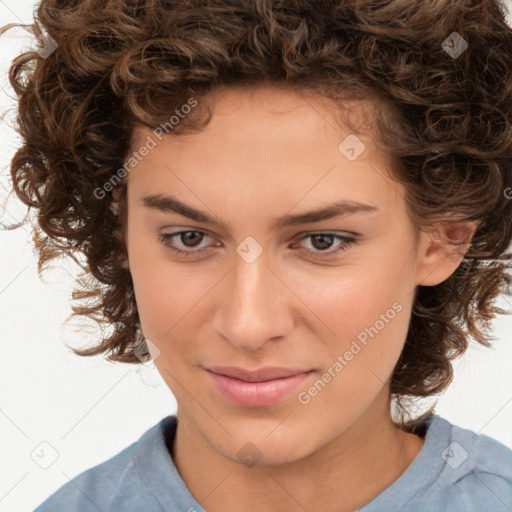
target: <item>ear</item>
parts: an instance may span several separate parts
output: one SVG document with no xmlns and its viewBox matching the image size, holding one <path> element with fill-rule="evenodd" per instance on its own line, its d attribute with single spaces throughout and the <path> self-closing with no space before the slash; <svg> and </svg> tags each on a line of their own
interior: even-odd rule
<svg viewBox="0 0 512 512">
<path fill-rule="evenodd" d="M 118 187 L 113 189 L 112 194 L 114 201 L 119 202 L 121 193 L 121 189 Z"/>
<path fill-rule="evenodd" d="M 474 221 L 447 220 L 437 223 L 427 230 L 421 232 L 418 254 L 416 279 L 418 285 L 427 286 L 434 286 L 446 280 L 458 267 L 469 248 L 475 231 L 480 222 Z"/>
<path fill-rule="evenodd" d="M 119 213 L 119 204 L 118 204 L 121 198 L 121 192 L 122 192 L 120 187 L 113 189 L 112 194 L 114 200 L 116 204 L 113 205 L 113 206 L 118 215 Z M 127 255 L 120 263 L 121 268 L 128 269 L 129 271 L 129 263 Z M 123 235 L 119 234 L 119 238 Z M 126 239 L 125 242 L 126 244 Z"/>
</svg>

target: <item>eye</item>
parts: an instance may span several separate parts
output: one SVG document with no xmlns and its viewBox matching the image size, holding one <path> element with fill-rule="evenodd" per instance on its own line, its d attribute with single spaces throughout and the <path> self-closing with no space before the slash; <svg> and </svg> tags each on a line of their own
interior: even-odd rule
<svg viewBox="0 0 512 512">
<path fill-rule="evenodd" d="M 301 238 L 300 241 L 310 239 L 314 249 L 321 249 L 317 250 L 306 249 L 306 253 L 307 253 L 314 258 L 323 258 L 332 256 L 336 254 L 347 250 L 352 245 L 357 244 L 357 238 L 345 236 L 332 233 L 319 232 L 321 233 L 310 234 Z M 332 244 L 337 239 L 340 243 L 336 249 L 332 250 L 327 250 Z M 295 246 L 298 244 L 292 244 Z"/>
<path fill-rule="evenodd" d="M 198 250 L 183 250 L 178 248 L 170 242 L 175 238 L 178 238 L 185 247 L 194 248 L 198 245 L 197 241 L 202 239 L 207 234 L 203 232 L 195 230 L 189 230 L 185 231 L 180 231 L 173 233 L 159 235 L 161 241 L 163 245 L 177 255 L 187 257 L 193 253 L 200 253 L 207 249 L 205 247 Z"/>
<path fill-rule="evenodd" d="M 202 252 L 208 250 L 208 246 L 197 249 L 205 237 L 210 237 L 205 232 L 194 230 L 185 230 L 172 233 L 159 234 L 159 239 L 166 249 L 179 256 L 188 257 L 192 254 L 197 254 Z M 344 236 L 332 233 L 320 232 L 307 235 L 299 239 L 299 242 L 310 238 L 314 249 L 305 249 L 302 251 L 314 258 L 325 258 L 346 250 L 352 245 L 357 243 L 357 239 L 353 237 Z M 326 250 L 333 244 L 336 239 L 340 242 L 339 246 L 333 250 Z M 176 238 L 184 248 L 190 250 L 184 250 L 171 243 Z M 296 248 L 300 243 L 294 242 L 291 247 Z"/>
</svg>

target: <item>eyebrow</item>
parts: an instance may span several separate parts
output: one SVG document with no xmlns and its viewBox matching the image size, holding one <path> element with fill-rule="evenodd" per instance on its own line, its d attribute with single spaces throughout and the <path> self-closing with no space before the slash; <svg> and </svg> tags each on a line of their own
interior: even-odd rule
<svg viewBox="0 0 512 512">
<path fill-rule="evenodd" d="M 351 200 L 342 200 L 337 202 L 315 210 L 298 214 L 287 214 L 280 217 L 273 223 L 273 228 L 280 228 L 318 222 L 336 217 L 347 216 L 352 214 L 363 213 L 377 212 L 378 208 L 375 206 Z M 231 233 L 231 230 L 227 224 L 205 212 L 197 209 L 180 201 L 174 197 L 157 194 L 151 194 L 141 198 L 143 205 L 148 208 L 157 210 L 166 213 L 176 213 L 198 222 L 201 222 L 224 228 L 227 232 Z"/>
</svg>

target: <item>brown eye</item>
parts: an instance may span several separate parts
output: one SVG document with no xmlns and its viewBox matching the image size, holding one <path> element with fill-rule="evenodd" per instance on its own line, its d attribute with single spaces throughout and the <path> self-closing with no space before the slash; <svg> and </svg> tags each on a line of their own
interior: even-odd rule
<svg viewBox="0 0 512 512">
<path fill-rule="evenodd" d="M 186 232 L 182 232 L 178 233 L 178 235 L 180 242 L 184 243 L 185 246 L 190 247 L 195 247 L 197 244 L 199 239 L 199 243 L 202 239 L 202 236 L 196 236 L 201 232 L 195 231 L 184 231 Z"/>
<path fill-rule="evenodd" d="M 315 248 L 320 250 L 327 249 L 332 245 L 334 239 L 333 235 L 320 234 L 315 234 L 310 236 L 312 244 Z"/>
<path fill-rule="evenodd" d="M 312 248 L 302 248 L 308 255 L 314 258 L 328 258 L 348 249 L 352 245 L 358 243 L 356 238 L 329 233 L 324 233 L 320 232 L 307 235 L 298 241 L 310 239 Z M 204 239 L 210 237 L 206 233 L 196 230 L 185 230 L 172 233 L 168 233 L 159 235 L 160 240 L 166 249 L 179 256 L 187 257 L 208 250 L 209 247 L 198 247 Z M 340 242 L 337 248 L 333 250 L 328 250 L 336 241 Z M 292 248 L 300 247 L 300 243 L 293 243 Z M 177 239 L 181 248 L 176 246 Z"/>
<path fill-rule="evenodd" d="M 311 239 L 312 249 L 305 249 L 306 253 L 314 258 L 330 257 L 336 254 L 346 250 L 352 245 L 357 244 L 357 239 L 352 237 L 344 236 L 331 233 L 313 233 L 315 234 L 310 234 L 302 238 L 301 240 Z M 332 247 L 334 239 L 341 242 L 338 248 L 329 251 L 325 249 Z M 294 244 L 296 247 L 298 244 Z"/>
<path fill-rule="evenodd" d="M 197 248 L 206 235 L 204 232 L 195 230 L 187 230 L 173 233 L 163 234 L 159 235 L 160 240 L 163 245 L 172 252 L 180 256 L 188 256 L 192 254 L 199 253 L 207 248 L 201 248 L 197 250 L 183 250 L 175 246 L 172 242 L 176 238 L 182 247 L 192 249 Z"/>
</svg>

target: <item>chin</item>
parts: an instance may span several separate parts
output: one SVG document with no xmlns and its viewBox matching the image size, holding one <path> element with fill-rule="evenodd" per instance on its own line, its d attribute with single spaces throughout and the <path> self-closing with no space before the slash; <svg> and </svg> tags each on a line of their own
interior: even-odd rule
<svg viewBox="0 0 512 512">
<path fill-rule="evenodd" d="M 240 429 L 238 433 L 232 437 L 227 435 L 219 442 L 213 438 L 208 441 L 218 453 L 234 462 L 243 464 L 248 467 L 261 466 L 271 466 L 295 462 L 308 456 L 315 451 L 315 444 L 310 431 L 305 431 L 303 436 L 294 434 L 283 428 L 278 432 L 281 427 L 274 428 L 276 425 L 274 421 L 273 429 L 246 430 Z"/>
</svg>

